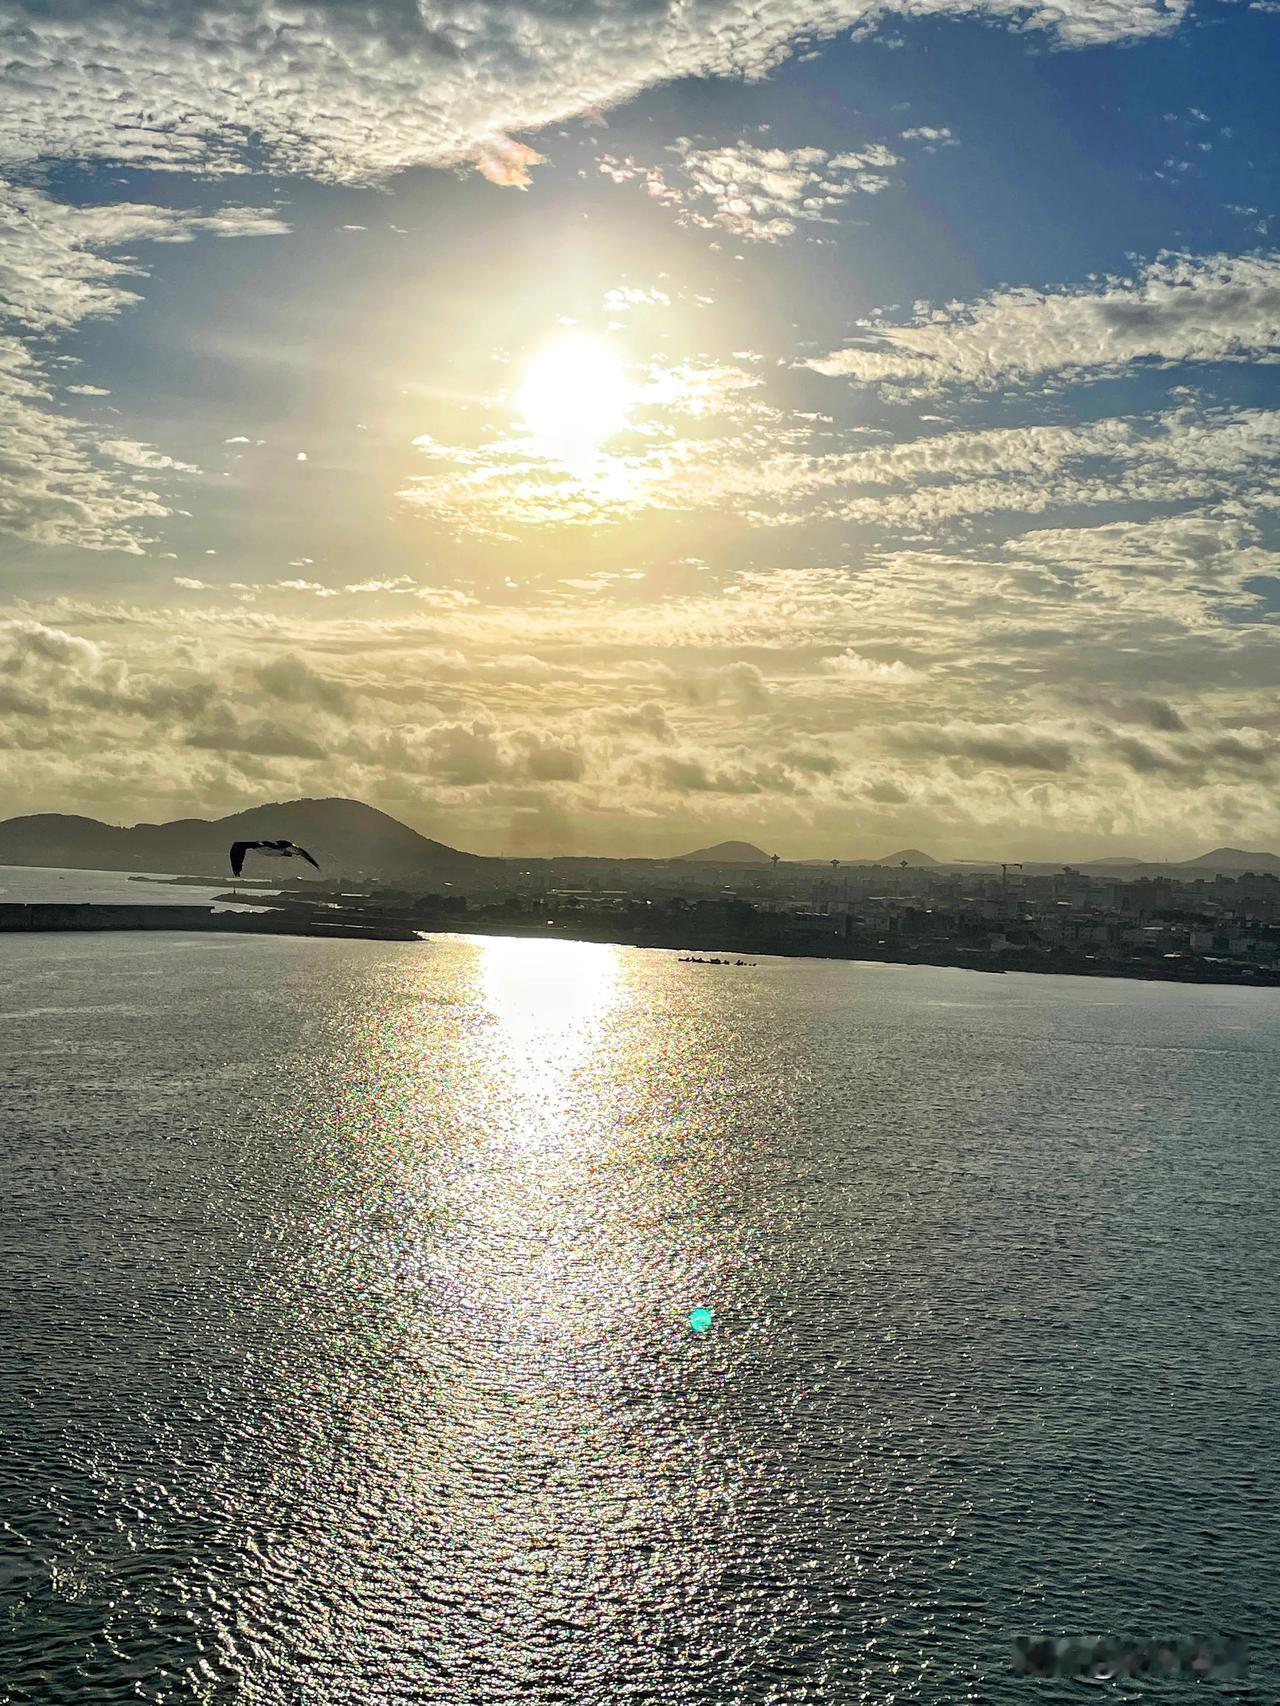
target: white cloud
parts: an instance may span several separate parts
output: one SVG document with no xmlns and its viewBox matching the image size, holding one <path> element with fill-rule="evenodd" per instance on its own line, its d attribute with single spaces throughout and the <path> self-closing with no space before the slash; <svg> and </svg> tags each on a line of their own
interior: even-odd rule
<svg viewBox="0 0 1280 1706">
<path fill-rule="evenodd" d="M 851 681 L 863 685 L 893 687 L 920 680 L 923 673 L 898 659 L 880 660 L 849 650 L 822 660 L 821 667 L 824 672 L 842 681 Z"/>
<path fill-rule="evenodd" d="M 742 142 L 713 148 L 700 147 L 684 136 L 667 150 L 678 157 L 678 182 L 671 182 L 660 167 L 639 165 L 635 160 L 604 156 L 599 169 L 617 182 L 642 181 L 648 194 L 675 207 L 681 222 L 709 229 L 720 228 L 751 241 L 777 242 L 795 233 L 802 223 L 834 223 L 834 210 L 855 193 L 876 194 L 889 185 L 884 170 L 898 164 L 898 157 L 881 144 L 872 144 L 860 151 L 832 155 L 815 146 L 787 150 Z"/>
<path fill-rule="evenodd" d="M 0 336 L 0 414 L 3 418 L 3 455 L 0 459 L 0 531 L 40 544 L 139 553 L 147 541 L 146 525 L 170 513 L 158 494 L 133 481 L 123 482 L 99 459 L 92 429 L 51 409 L 52 395 L 36 358 L 19 339 Z"/>
<path fill-rule="evenodd" d="M 925 152 L 930 153 L 936 152 L 939 147 L 950 147 L 959 145 L 949 127 L 919 126 L 904 130 L 901 134 L 904 140 L 922 141 L 925 145 Z"/>
<path fill-rule="evenodd" d="M 615 313 L 642 306 L 670 306 L 672 300 L 669 294 L 656 288 L 645 289 L 637 287 L 620 286 L 606 292 L 603 299 L 603 306 L 606 312 Z"/>
<path fill-rule="evenodd" d="M 119 479 L 118 467 L 164 474 L 194 472 L 191 466 L 128 438 L 99 440 L 94 428 L 52 410 L 52 395 L 44 359 L 16 336 L 0 339 L 0 400 L 5 416 L 5 454 L 0 463 L 0 530 L 41 544 L 138 553 L 149 540 L 142 526 L 170 512 L 160 495 Z M 58 202 L 43 190 L 0 178 L 0 316 L 29 336 L 65 332 L 85 319 L 114 314 L 138 299 L 130 284 L 145 275 L 145 267 L 109 253 L 128 242 L 186 242 L 202 232 L 226 236 L 273 234 L 287 229 L 272 214 L 256 209 L 228 209 L 210 216 L 136 204 L 104 204 L 82 207 Z M 109 394 L 96 386 L 68 386 L 67 391 L 96 396 Z"/>
<path fill-rule="evenodd" d="M 182 462 L 158 451 L 154 447 L 126 439 L 103 440 L 97 448 L 100 455 L 125 466 L 154 471 L 170 471 L 188 473 L 195 473 L 199 471 L 194 465 Z"/>
<path fill-rule="evenodd" d="M 1075 377 L 1113 373 L 1140 359 L 1162 363 L 1275 360 L 1280 352 L 1280 257 L 1215 257 L 1167 256 L 1131 279 L 1112 278 L 1092 287 L 1002 290 L 973 302 L 924 311 L 907 326 L 865 321 L 863 343 L 804 363 L 820 372 L 866 383 L 894 383 L 924 395 L 958 384 L 986 389 L 1055 372 Z"/>
<path fill-rule="evenodd" d="M 246 590 L 280 590 L 304 593 L 321 598 L 337 597 L 337 591 L 320 583 L 303 579 L 293 578 L 271 583 L 265 588 L 254 587 Z"/>
<path fill-rule="evenodd" d="M 403 575 L 397 577 L 374 579 L 346 585 L 343 589 L 346 593 L 354 595 L 406 590 L 414 588 L 415 584 L 411 576 Z"/>
<path fill-rule="evenodd" d="M 345 0 L 319 0 L 287 14 L 265 0 L 223 0 L 212 9 L 193 0 L 168 0 L 164 6 L 102 6 L 98 0 L 66 0 L 49 14 L 15 0 L 0 3 L 0 48 L 7 66 L 7 97 L 0 125 L 0 159 L 100 157 L 178 170 L 227 171 L 241 167 L 251 137 L 275 166 L 336 179 L 363 180 L 422 163 L 449 164 L 471 159 L 517 183 L 522 164 L 507 153 L 507 138 L 580 113 L 607 108 L 656 83 L 691 76 L 759 76 L 785 59 L 796 39 L 829 36 L 883 15 L 870 0 L 781 0 L 745 18 L 732 0 L 655 11 L 592 0 L 573 10 L 522 0 L 446 0 L 430 9 L 383 0 L 352 8 Z M 1169 33 L 1183 17 L 1183 0 L 985 0 L 984 14 L 1075 46 Z M 970 0 L 915 0 L 912 12 L 966 13 Z"/>
<path fill-rule="evenodd" d="M 131 282 L 146 277 L 146 268 L 134 260 L 120 259 L 112 252 L 140 242 L 187 243 L 202 234 L 230 237 L 284 234 L 289 229 L 271 209 L 228 208 L 209 214 L 131 203 L 75 205 L 57 200 L 39 187 L 0 178 L 0 314 L 31 331 L 63 331 L 88 318 L 115 314 L 138 298 Z"/>
</svg>

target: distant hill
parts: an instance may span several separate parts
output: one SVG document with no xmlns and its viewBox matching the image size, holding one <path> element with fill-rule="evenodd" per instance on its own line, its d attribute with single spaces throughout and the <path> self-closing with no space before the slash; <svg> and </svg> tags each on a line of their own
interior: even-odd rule
<svg viewBox="0 0 1280 1706">
<path fill-rule="evenodd" d="M 1228 847 L 1221 847 L 1190 860 L 1180 862 L 1178 869 L 1232 872 L 1252 871 L 1280 874 L 1280 857 L 1267 851 L 1252 852 Z"/>
<path fill-rule="evenodd" d="M 887 855 L 875 861 L 876 864 L 900 866 L 904 863 L 910 866 L 930 867 L 938 865 L 939 861 L 929 854 L 917 849 L 908 848 Z"/>
<path fill-rule="evenodd" d="M 1075 868 L 1086 874 L 1099 875 L 1115 874 L 1130 878 L 1171 875 L 1183 880 L 1220 873 L 1226 875 L 1240 874 L 1248 871 L 1280 875 L 1280 857 L 1267 851 L 1252 852 L 1234 848 L 1222 847 L 1185 861 L 1159 861 L 1117 857 L 1081 863 Z"/>
<path fill-rule="evenodd" d="M 740 841 L 728 841 L 678 856 L 675 862 L 691 862 L 721 864 L 768 863 L 770 856 L 754 845 Z"/>
<path fill-rule="evenodd" d="M 234 840 L 287 838 L 310 850 L 327 876 L 362 875 L 413 884 L 473 875 L 499 863 L 429 840 L 387 814 L 358 801 L 334 798 L 293 800 L 253 808 L 215 820 L 189 819 L 124 828 L 84 817 L 43 813 L 0 822 L 0 863 L 87 869 L 129 870 L 229 876 L 228 849 Z M 301 862 L 255 861 L 251 854 L 244 875 L 272 877 L 314 873 Z"/>
</svg>

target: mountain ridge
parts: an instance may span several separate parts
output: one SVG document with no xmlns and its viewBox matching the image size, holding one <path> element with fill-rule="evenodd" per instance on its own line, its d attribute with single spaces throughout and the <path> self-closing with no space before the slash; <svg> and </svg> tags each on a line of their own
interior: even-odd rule
<svg viewBox="0 0 1280 1706">
<path fill-rule="evenodd" d="M 380 809 L 347 797 L 291 799 L 242 809 L 218 818 L 181 818 L 162 823 L 111 824 L 79 813 L 33 813 L 0 821 L 0 864 L 130 871 L 167 871 L 194 876 L 226 875 L 231 841 L 286 838 L 308 848 L 319 860 L 326 875 L 375 876 L 389 882 L 448 883 L 469 877 L 498 879 L 510 861 L 460 850 L 425 836 Z M 1122 874 L 1130 878 L 1168 874 L 1184 876 L 1253 872 L 1280 875 L 1280 854 L 1221 846 L 1184 861 L 1144 860 L 1126 855 L 1080 862 L 1073 867 L 1086 875 Z M 753 843 L 728 840 L 681 855 L 643 859 L 641 864 L 769 864 L 771 856 Z M 846 869 L 899 865 L 904 860 L 918 867 L 1000 869 L 997 861 L 941 861 L 917 848 L 905 848 L 878 858 L 843 859 Z M 617 863 L 606 856 L 566 855 L 522 861 L 526 863 Z M 261 864 L 255 872 L 251 861 L 246 874 L 292 877 L 299 874 L 293 865 Z M 1061 870 L 1066 862 L 1026 861 L 1028 873 Z M 828 861 L 792 859 L 787 864 L 820 868 Z"/>
<path fill-rule="evenodd" d="M 418 879 L 450 873 L 462 876 L 500 863 L 426 838 L 383 811 L 354 800 L 332 797 L 325 799 L 304 798 L 251 807 L 216 819 L 185 818 L 163 823 L 142 822 L 126 827 L 68 814 L 33 814 L 0 822 L 0 863 L 87 869 L 166 871 L 195 876 L 227 873 L 229 848 L 234 840 L 289 839 L 308 849 L 328 874 L 376 874 L 385 880 Z M 252 854 L 245 874 L 296 875 L 292 865 L 253 870 Z"/>
<path fill-rule="evenodd" d="M 768 863 L 771 856 L 753 844 L 742 841 L 726 841 L 676 856 L 672 862 L 683 863 Z"/>
</svg>

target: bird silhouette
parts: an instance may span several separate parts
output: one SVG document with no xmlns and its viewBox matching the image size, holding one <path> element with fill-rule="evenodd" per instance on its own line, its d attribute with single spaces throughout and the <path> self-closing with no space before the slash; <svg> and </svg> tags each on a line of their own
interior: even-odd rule
<svg viewBox="0 0 1280 1706">
<path fill-rule="evenodd" d="M 246 855 L 252 850 L 265 856 L 279 858 L 300 857 L 319 870 L 318 862 L 305 850 L 286 839 L 270 840 L 238 841 L 230 848 L 230 859 L 233 875 L 239 877 L 242 873 Z"/>
</svg>

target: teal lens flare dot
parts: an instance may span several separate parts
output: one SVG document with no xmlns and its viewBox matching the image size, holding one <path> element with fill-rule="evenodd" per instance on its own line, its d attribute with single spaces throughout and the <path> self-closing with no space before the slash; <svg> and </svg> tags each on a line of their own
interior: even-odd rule
<svg viewBox="0 0 1280 1706">
<path fill-rule="evenodd" d="M 710 1329 L 713 1323 L 713 1311 L 706 1307 L 697 1307 L 689 1315 L 689 1324 L 693 1331 L 700 1333 L 704 1333 Z"/>
</svg>

